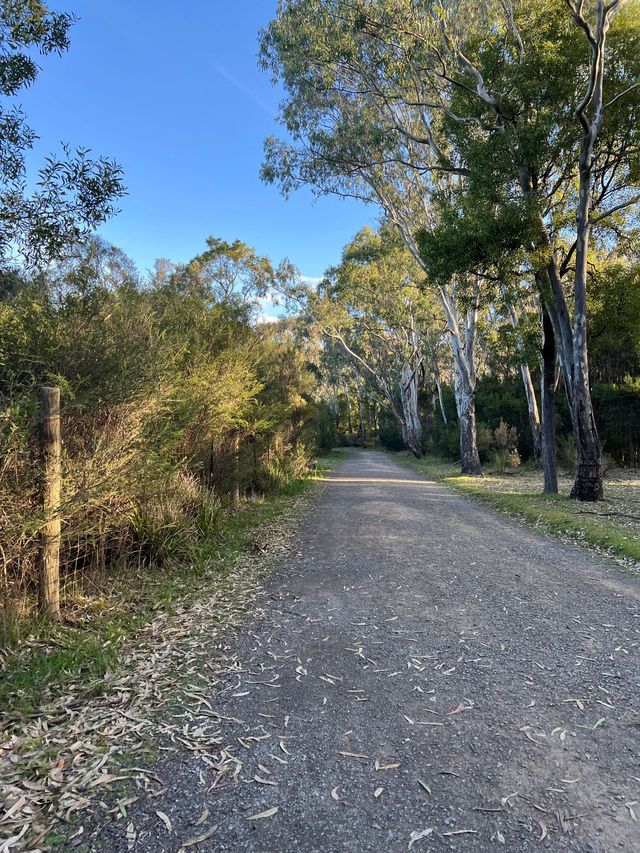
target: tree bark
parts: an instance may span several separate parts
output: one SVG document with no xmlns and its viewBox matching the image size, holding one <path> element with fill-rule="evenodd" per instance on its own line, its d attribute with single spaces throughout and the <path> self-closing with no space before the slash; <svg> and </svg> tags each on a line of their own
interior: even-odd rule
<svg viewBox="0 0 640 853">
<path fill-rule="evenodd" d="M 460 432 L 460 455 L 461 473 L 470 476 L 481 476 L 482 472 L 477 445 L 475 401 L 476 374 L 475 365 L 475 339 L 477 316 L 477 307 L 468 311 L 466 318 L 461 318 L 457 311 L 449 294 L 445 292 L 443 298 L 450 331 L 450 339 L 454 360 L 454 389 Z M 464 328 L 464 338 L 461 332 L 461 324 Z"/>
<path fill-rule="evenodd" d="M 597 501 L 603 498 L 603 484 L 602 451 L 596 425 L 589 383 L 587 343 L 586 301 L 587 257 L 590 227 L 588 221 L 588 203 L 581 200 L 578 227 L 578 243 L 576 251 L 574 341 L 574 367 L 573 410 L 574 429 L 576 434 L 577 460 L 576 478 L 572 489 L 571 496 L 584 501 Z M 581 175 L 581 197 L 584 183 Z M 587 192 L 590 189 L 590 172 Z"/>
<path fill-rule="evenodd" d="M 534 465 L 538 468 L 542 467 L 543 443 L 543 431 L 538 408 L 535 391 L 528 364 L 522 361 L 520 368 L 527 401 L 529 420 L 532 437 Z"/>
<path fill-rule="evenodd" d="M 403 440 L 414 456 L 421 458 L 423 454 L 423 430 L 421 421 L 419 416 L 418 397 L 419 384 L 418 367 L 412 368 L 409 363 L 405 362 L 402 369 L 400 384 L 400 389 L 402 409 L 402 422 Z"/>
<path fill-rule="evenodd" d="M 593 31 L 583 16 L 583 6 L 569 3 L 575 22 L 586 31 L 591 51 L 591 65 L 586 94 L 576 110 L 576 116 L 582 127 L 579 158 L 579 189 L 576 216 L 573 352 L 574 360 L 573 415 L 577 449 L 577 464 L 576 477 L 571 496 L 586 501 L 597 501 L 603 498 L 602 450 L 597 431 L 590 390 L 587 343 L 587 267 L 591 224 L 590 220 L 593 171 L 594 146 L 603 122 L 605 107 L 603 100 L 603 88 L 606 38 L 611 16 L 619 3 L 614 1 L 605 6 L 604 0 L 596 0 L 596 27 Z"/>
<path fill-rule="evenodd" d="M 509 305 L 511 323 L 516 335 L 516 347 L 521 358 L 520 369 L 527 402 L 529 420 L 532 435 L 534 462 L 537 468 L 542 465 L 542 428 L 536 395 L 529 367 L 525 357 L 525 351 L 523 342 L 519 332 L 519 321 L 517 311 L 513 305 Z"/>
<path fill-rule="evenodd" d="M 456 368 L 455 389 L 456 404 L 460 429 L 460 455 L 461 473 L 468 476 L 480 476 L 482 472 L 481 465 L 477 448 L 475 398 L 474 392 L 464 387 L 464 383 L 459 380 L 458 370 Z"/>
<path fill-rule="evenodd" d="M 439 376 L 436 380 L 436 386 L 439 405 L 443 421 L 446 426 L 448 421 L 444 404 L 443 394 L 442 390 L 442 386 Z"/>
<path fill-rule="evenodd" d="M 60 417 L 60 389 L 56 387 L 42 387 L 39 392 L 40 414 L 40 440 L 42 467 L 42 501 L 44 516 L 44 522 L 40 536 L 40 546 L 38 564 L 39 588 L 39 608 L 42 613 L 55 620 L 60 620 L 60 549 L 61 527 L 60 507 L 61 495 L 61 440 Z"/>
<path fill-rule="evenodd" d="M 557 384 L 556 347 L 554 329 L 548 312 L 543 303 L 542 309 L 543 344 L 542 349 L 542 409 L 543 449 L 542 460 L 544 476 L 544 493 L 553 494 L 558 493 L 556 448 L 556 405 L 555 401 Z"/>
</svg>

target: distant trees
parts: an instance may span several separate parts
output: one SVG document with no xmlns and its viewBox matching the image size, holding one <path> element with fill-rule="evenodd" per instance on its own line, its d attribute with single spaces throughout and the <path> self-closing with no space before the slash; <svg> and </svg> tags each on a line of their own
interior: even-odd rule
<svg viewBox="0 0 640 853">
<path fill-rule="evenodd" d="M 283 82 L 288 96 L 281 116 L 291 141 L 267 140 L 263 178 L 277 182 L 285 193 L 304 183 L 319 192 L 354 196 L 381 205 L 439 295 L 447 321 L 454 364 L 463 472 L 479 473 L 475 428 L 477 310 L 496 299 L 486 282 L 495 282 L 508 302 L 507 279 L 524 281 L 539 304 L 545 335 L 542 406 L 546 485 L 553 490 L 554 360 L 558 355 L 579 458 L 573 494 L 583 500 L 597 500 L 602 494 L 601 450 L 590 397 L 587 339 L 589 263 L 616 244 L 622 247 L 640 202 L 639 141 L 640 6 L 637 0 L 527 3 L 523 0 L 443 3 L 432 7 L 410 0 L 286 0 L 262 37 L 262 62 Z"/>
<path fill-rule="evenodd" d="M 104 157 L 92 158 L 89 151 L 81 148 L 73 152 L 65 146 L 61 154 L 48 157 L 36 176 L 27 176 L 25 156 L 37 137 L 20 107 L 14 104 L 15 95 L 35 81 L 38 75 L 37 54 L 64 53 L 69 48 L 69 31 L 75 19 L 69 13 L 51 11 L 41 0 L 11 0 L 0 5 L 0 186 L 0 261 L 5 267 L 15 255 L 32 267 L 44 264 L 60 256 L 71 246 L 115 213 L 114 202 L 125 193 L 121 169 L 114 161 Z"/>
<path fill-rule="evenodd" d="M 424 453 L 423 421 L 419 407 L 419 396 L 426 379 L 432 387 L 438 382 L 444 324 L 439 304 L 421 286 L 422 271 L 402 242 L 396 230 L 386 224 L 377 233 L 369 228 L 364 228 L 344 250 L 341 264 L 330 269 L 317 289 L 307 288 L 303 291 L 302 308 L 317 332 L 334 342 L 360 380 L 362 392 L 390 413 L 397 423 L 406 445 L 417 458 Z"/>
</svg>

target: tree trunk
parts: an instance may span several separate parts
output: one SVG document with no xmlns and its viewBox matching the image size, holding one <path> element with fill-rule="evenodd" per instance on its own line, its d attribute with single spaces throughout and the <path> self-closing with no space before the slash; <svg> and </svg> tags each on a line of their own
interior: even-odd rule
<svg viewBox="0 0 640 853">
<path fill-rule="evenodd" d="M 474 392 L 459 387 L 459 383 L 456 380 L 456 403 L 460 427 L 460 453 L 461 473 L 468 476 L 481 476 L 482 472 L 477 446 L 476 429 L 475 396 Z"/>
<path fill-rule="evenodd" d="M 521 362 L 520 367 L 527 402 L 529 419 L 532 436 L 534 462 L 536 467 L 540 467 L 542 463 L 542 442 L 543 444 L 542 430 L 537 401 L 530 370 L 526 362 Z"/>
<path fill-rule="evenodd" d="M 40 536 L 40 546 L 38 563 L 39 589 L 39 608 L 42 613 L 56 620 L 60 620 L 60 548 L 61 526 L 60 508 L 61 494 L 61 440 L 60 417 L 60 389 L 56 387 L 42 387 L 39 392 L 40 412 L 40 440 L 42 467 L 42 501 L 44 516 L 44 522 Z"/>
<path fill-rule="evenodd" d="M 423 438 L 423 430 L 419 415 L 418 400 L 419 381 L 418 374 L 418 368 L 413 368 L 405 361 L 402 370 L 400 385 L 402 412 L 402 418 L 403 440 L 415 457 L 421 458 L 423 454 L 422 442 Z"/>
<path fill-rule="evenodd" d="M 603 489 L 602 452 L 596 426 L 589 384 L 586 305 L 587 258 L 590 226 L 588 220 L 588 197 L 586 202 L 582 197 L 590 192 L 590 169 L 589 175 L 581 178 L 581 199 L 579 207 L 575 281 L 574 356 L 573 417 L 577 451 L 577 461 L 576 478 L 572 489 L 571 496 L 584 501 L 597 501 L 603 498 Z"/>
<path fill-rule="evenodd" d="M 543 448 L 542 460 L 544 475 L 544 494 L 554 494 L 558 493 L 556 448 L 556 417 L 555 400 L 557 384 L 556 349 L 554 330 L 548 311 L 543 303 L 542 308 L 543 342 L 542 351 L 542 410 Z"/>
<path fill-rule="evenodd" d="M 460 432 L 460 461 L 462 474 L 470 476 L 481 476 L 482 472 L 477 445 L 475 403 L 476 372 L 475 367 L 475 338 L 477 314 L 477 308 L 468 311 L 464 323 L 464 341 L 460 333 L 461 319 L 450 301 L 448 317 L 451 334 L 450 338 L 454 359 L 454 389 Z"/>
<path fill-rule="evenodd" d="M 444 402 L 441 382 L 439 378 L 436 379 L 436 384 L 438 400 L 443 421 L 446 426 L 448 422 Z"/>
<path fill-rule="evenodd" d="M 534 461 L 536 467 L 540 467 L 542 463 L 542 429 L 535 391 L 529 367 L 525 357 L 525 348 L 519 330 L 519 320 L 517 312 L 513 305 L 509 305 L 511 323 L 515 333 L 517 350 L 521 358 L 520 369 L 527 401 L 528 413 L 532 437 Z"/>
<path fill-rule="evenodd" d="M 604 5 L 603 0 L 596 2 L 596 32 L 590 31 L 591 63 L 591 74 L 586 96 L 576 110 L 583 132 L 580 145 L 579 166 L 579 190 L 576 217 L 573 350 L 574 362 L 573 410 L 577 452 L 577 464 L 576 477 L 571 496 L 586 501 L 597 501 L 603 498 L 602 450 L 597 431 L 589 383 L 587 339 L 587 298 L 588 256 L 591 225 L 590 220 L 594 146 L 602 124 L 605 107 L 603 100 L 603 85 L 606 39 L 610 18 L 617 4 Z M 581 7 L 573 10 L 574 20 L 585 28 Z"/>
</svg>

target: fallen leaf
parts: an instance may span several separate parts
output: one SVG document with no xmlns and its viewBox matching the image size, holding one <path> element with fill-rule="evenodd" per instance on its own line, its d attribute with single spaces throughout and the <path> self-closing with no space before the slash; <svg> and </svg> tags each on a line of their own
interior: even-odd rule
<svg viewBox="0 0 640 853">
<path fill-rule="evenodd" d="M 447 713 L 447 716 L 455 715 L 460 713 L 471 708 L 471 705 L 465 705 L 462 701 L 458 706 Z"/>
<path fill-rule="evenodd" d="M 278 812 L 279 808 L 278 806 L 274 806 L 262 812 L 249 816 L 246 820 L 257 820 L 261 819 L 270 818 Z"/>
<path fill-rule="evenodd" d="M 173 830 L 171 821 L 167 814 L 159 810 L 156 810 L 156 814 L 164 824 L 168 832 L 172 832 Z"/>
<path fill-rule="evenodd" d="M 197 826 L 201 825 L 206 820 L 209 815 L 209 808 L 205 807 L 199 818 L 197 820 L 194 825 Z"/>
<path fill-rule="evenodd" d="M 433 828 L 427 828 L 420 831 L 415 831 L 411 832 L 411 833 L 408 845 L 408 849 L 411 849 L 416 842 L 422 839 L 430 836 L 433 832 Z"/>
<path fill-rule="evenodd" d="M 441 833 L 444 836 L 450 836 L 472 834 L 478 834 L 478 830 L 468 829 L 461 829 L 455 830 L 445 831 Z"/>
<path fill-rule="evenodd" d="M 374 766 L 376 771 L 383 771 L 387 770 L 396 769 L 400 767 L 400 763 L 380 764 L 379 760 L 376 759 Z"/>
<path fill-rule="evenodd" d="M 201 834 L 181 843 L 180 845 L 180 849 L 190 847 L 201 843 L 207 840 L 214 835 L 217 830 L 217 826 L 212 828 Z"/>
<path fill-rule="evenodd" d="M 263 778 L 257 775 L 253 775 L 253 780 L 258 783 L 268 785 L 277 786 L 277 782 L 275 781 Z"/>
<path fill-rule="evenodd" d="M 538 841 L 541 842 L 548 836 L 548 831 L 546 826 L 540 819 L 534 818 L 540 827 L 541 831 Z"/>
</svg>

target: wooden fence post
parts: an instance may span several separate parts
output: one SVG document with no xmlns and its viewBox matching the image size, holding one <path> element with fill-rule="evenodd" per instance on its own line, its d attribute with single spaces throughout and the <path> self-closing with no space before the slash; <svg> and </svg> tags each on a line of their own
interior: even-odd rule
<svg viewBox="0 0 640 853">
<path fill-rule="evenodd" d="M 42 470 L 42 506 L 44 514 L 44 522 L 41 534 L 38 564 L 39 580 L 39 608 L 42 613 L 56 620 L 60 619 L 60 548 L 61 526 L 60 508 L 61 494 L 61 439 L 60 416 L 60 388 L 43 386 L 39 390 L 39 436 Z"/>
<path fill-rule="evenodd" d="M 233 433 L 232 442 L 233 470 L 232 492 L 231 496 L 233 509 L 237 509 L 240 504 L 240 461 L 239 457 L 240 445 L 240 434 L 238 430 Z"/>
</svg>

